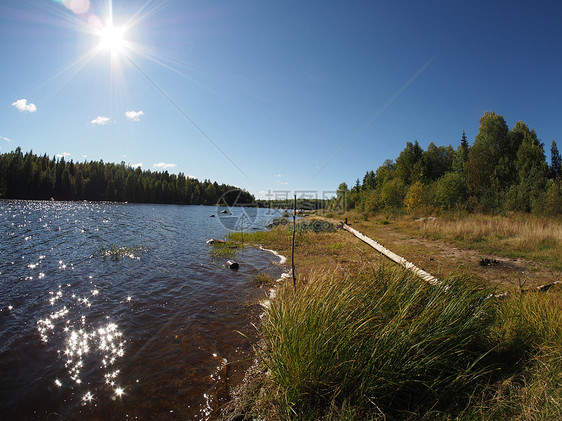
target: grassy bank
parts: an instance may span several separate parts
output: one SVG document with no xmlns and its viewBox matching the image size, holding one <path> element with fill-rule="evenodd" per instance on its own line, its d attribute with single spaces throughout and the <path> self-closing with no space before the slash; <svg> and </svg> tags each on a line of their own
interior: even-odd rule
<svg viewBox="0 0 562 421">
<path fill-rule="evenodd" d="M 291 419 L 562 419 L 562 292 L 555 289 L 543 294 L 515 292 L 503 301 L 490 298 L 491 286 L 480 278 L 463 274 L 445 278 L 441 287 L 433 287 L 396 268 L 349 234 L 342 232 L 319 232 L 298 230 L 295 256 L 298 278 L 296 292 L 291 285 L 282 286 L 263 319 L 261 328 L 262 341 L 256 345 L 258 361 L 247 382 L 225 411 L 225 419 L 237 413 L 252 418 L 277 420 Z M 245 235 L 245 240 L 289 254 L 291 240 L 290 231 L 282 226 L 269 231 Z"/>
</svg>

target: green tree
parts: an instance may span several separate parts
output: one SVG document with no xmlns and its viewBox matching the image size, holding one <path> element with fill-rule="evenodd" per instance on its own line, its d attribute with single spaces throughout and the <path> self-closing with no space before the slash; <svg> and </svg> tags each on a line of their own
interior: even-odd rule
<svg viewBox="0 0 562 421">
<path fill-rule="evenodd" d="M 381 186 L 393 178 L 394 178 L 396 170 L 396 164 L 391 160 L 387 159 L 376 171 L 375 183 L 377 186 Z"/>
<path fill-rule="evenodd" d="M 547 179 L 548 167 L 545 160 L 545 156 L 543 146 L 538 141 L 535 134 L 527 133 L 524 137 L 523 141 L 517 153 L 516 168 L 517 184 L 512 185 L 507 195 L 506 206 L 509 209 L 527 212 L 532 210 L 539 211 L 542 206 L 545 199 L 545 187 Z"/>
<path fill-rule="evenodd" d="M 402 180 L 404 184 L 410 184 L 421 179 L 422 174 L 424 150 L 419 145 L 417 140 L 412 144 L 411 142 L 407 142 L 406 146 L 399 156 L 396 160 L 396 176 Z"/>
<path fill-rule="evenodd" d="M 453 160 L 452 169 L 459 174 L 465 177 L 465 165 L 468 160 L 469 150 L 470 149 L 468 143 L 465 132 L 463 130 L 461 141 L 459 147 L 458 147 Z"/>
<path fill-rule="evenodd" d="M 378 191 L 374 190 L 366 190 L 364 193 L 365 196 L 364 201 L 363 210 L 370 213 L 374 213 L 379 211 L 382 207 L 382 203 Z"/>
<path fill-rule="evenodd" d="M 562 158 L 558 150 L 556 142 L 553 139 L 551 146 L 551 172 L 553 178 L 562 178 Z"/>
<path fill-rule="evenodd" d="M 0 155 L 0 197 L 11 199 L 48 199 L 52 197 L 58 200 L 103 200 L 141 202 L 212 204 L 223 194 L 231 190 L 236 190 L 240 199 L 239 203 L 253 203 L 256 199 L 247 192 L 234 187 L 206 180 L 202 183 L 196 180 L 186 179 L 183 173 L 177 176 L 166 171 L 162 173 L 129 168 L 124 162 L 117 164 L 94 161 L 75 164 L 72 160 L 68 163 L 63 159 L 49 158 L 46 154 L 41 157 L 34 155 L 32 151 L 23 155 L 19 146 L 14 152 Z"/>
<path fill-rule="evenodd" d="M 423 206 L 424 199 L 424 186 L 419 180 L 417 182 L 411 185 L 407 192 L 404 200 L 404 204 L 406 207 L 407 212 L 411 212 Z"/>
<path fill-rule="evenodd" d="M 449 172 L 442 177 L 437 181 L 434 194 L 437 205 L 443 209 L 452 209 L 462 205 L 466 200 L 467 188 L 463 176 L 457 172 Z"/>
<path fill-rule="evenodd" d="M 562 214 L 562 185 L 556 180 L 548 180 L 547 186 L 545 208 L 545 214 L 553 216 L 557 215 Z"/>
<path fill-rule="evenodd" d="M 361 183 L 358 177 L 356 180 L 356 182 L 354 186 L 354 191 L 358 194 L 361 189 Z"/>
<path fill-rule="evenodd" d="M 404 181 L 400 178 L 396 178 L 389 181 L 383 185 L 380 194 L 380 198 L 385 208 L 390 209 L 399 209 L 402 207 L 404 200 L 406 191 L 406 187 Z"/>
<path fill-rule="evenodd" d="M 509 158 L 513 156 L 513 151 L 509 151 L 508 128 L 506 123 L 503 117 L 493 112 L 486 112 L 480 120 L 480 127 L 473 146 L 470 149 L 467 163 L 466 164 L 466 174 L 468 187 L 471 194 L 480 197 L 496 183 L 493 179 L 496 166 L 509 163 Z M 498 180 L 501 186 L 502 180 Z"/>
<path fill-rule="evenodd" d="M 336 192 L 337 196 L 339 198 L 345 197 L 349 192 L 349 190 L 347 184 L 344 182 L 343 182 L 338 186 L 337 193 Z"/>
<path fill-rule="evenodd" d="M 434 181 L 442 177 L 446 173 L 452 170 L 452 166 L 455 155 L 454 149 L 450 146 L 446 147 L 441 146 L 437 147 L 432 141 L 423 155 L 423 177 L 425 181 Z"/>
<path fill-rule="evenodd" d="M 363 179 L 362 189 L 366 190 L 371 190 L 375 188 L 376 186 L 376 178 L 375 174 L 373 170 L 369 171 L 367 171 Z"/>
</svg>

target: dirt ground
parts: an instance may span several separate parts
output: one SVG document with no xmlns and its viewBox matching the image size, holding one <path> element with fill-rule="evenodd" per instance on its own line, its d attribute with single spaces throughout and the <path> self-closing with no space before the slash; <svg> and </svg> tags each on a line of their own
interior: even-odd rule
<svg viewBox="0 0 562 421">
<path fill-rule="evenodd" d="M 465 274 L 485 280 L 496 286 L 500 291 L 510 291 L 520 289 L 527 289 L 562 280 L 562 274 L 558 271 L 553 271 L 540 263 L 519 258 L 514 259 L 490 255 L 484 255 L 479 251 L 468 249 L 462 249 L 446 241 L 428 239 L 412 233 L 405 232 L 401 229 L 390 224 L 386 225 L 375 224 L 369 221 L 359 221 L 353 220 L 349 222 L 352 227 L 386 247 L 422 269 L 440 279 L 455 274 Z M 373 249 L 373 254 L 379 254 Z"/>
<path fill-rule="evenodd" d="M 366 221 L 355 219 L 349 219 L 347 224 L 440 280 L 453 275 L 465 275 L 477 280 L 484 280 L 493 285 L 500 292 L 527 290 L 562 280 L 562 272 L 538 261 L 515 256 L 509 257 L 483 253 L 477 250 L 461 247 L 443 239 L 436 240 L 425 237 L 416 232 L 416 225 L 391 222 L 383 224 L 378 220 L 373 219 Z M 343 272 L 352 273 L 361 269 L 368 265 L 384 263 L 390 265 L 395 264 L 347 231 L 339 229 L 334 231 L 317 233 L 309 232 L 298 234 L 296 238 L 295 255 L 296 275 L 306 277 L 312 271 L 339 269 Z M 281 227 L 279 234 L 266 237 L 262 245 L 266 248 L 274 249 L 289 259 L 286 265 L 290 266 L 292 224 Z M 313 221 L 319 219 L 331 223 L 335 228 L 342 220 L 315 215 L 305 218 Z"/>
</svg>

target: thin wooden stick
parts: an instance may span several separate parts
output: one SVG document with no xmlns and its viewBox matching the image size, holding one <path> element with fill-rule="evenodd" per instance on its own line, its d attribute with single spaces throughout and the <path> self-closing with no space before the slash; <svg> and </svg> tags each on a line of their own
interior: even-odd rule
<svg viewBox="0 0 562 421">
<path fill-rule="evenodd" d="M 291 265 L 292 269 L 291 270 L 294 290 L 296 291 L 296 276 L 295 272 L 294 255 L 295 243 L 296 221 L 296 209 L 297 205 L 296 194 L 294 196 L 293 218 L 293 225 L 292 242 L 291 261 Z"/>
</svg>

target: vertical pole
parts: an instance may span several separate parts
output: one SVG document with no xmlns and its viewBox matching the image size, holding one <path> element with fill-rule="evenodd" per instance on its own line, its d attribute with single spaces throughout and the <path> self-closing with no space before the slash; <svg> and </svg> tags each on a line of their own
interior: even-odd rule
<svg viewBox="0 0 562 421">
<path fill-rule="evenodd" d="M 296 214 L 297 206 L 296 193 L 294 196 L 293 217 L 293 225 L 292 242 L 291 263 L 292 270 L 291 270 L 293 281 L 293 287 L 296 292 L 296 278 L 294 260 L 295 239 L 296 225 Z"/>
</svg>

